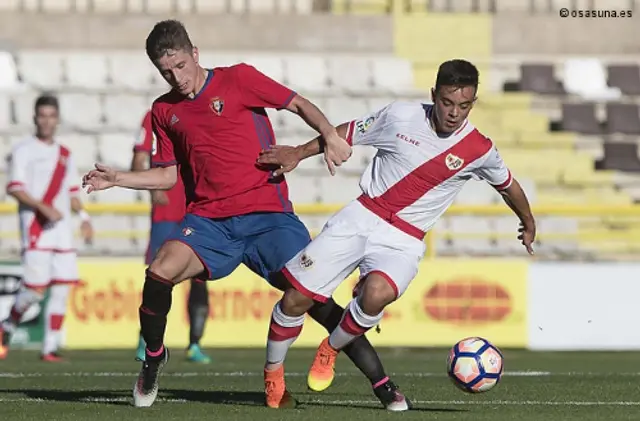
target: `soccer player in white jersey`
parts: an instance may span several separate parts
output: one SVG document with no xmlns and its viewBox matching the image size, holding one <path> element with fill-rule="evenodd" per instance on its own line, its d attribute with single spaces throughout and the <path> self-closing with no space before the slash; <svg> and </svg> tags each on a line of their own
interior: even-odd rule
<svg viewBox="0 0 640 421">
<path fill-rule="evenodd" d="M 15 145 L 8 160 L 9 174 L 7 193 L 18 201 L 18 207 L 22 249 L 23 283 L 11 310 L 9 318 L 0 324 L 0 359 L 6 358 L 11 335 L 19 324 L 23 314 L 33 305 L 40 302 L 48 289 L 49 298 L 44 311 L 45 321 L 45 331 L 41 359 L 48 362 L 57 362 L 61 360 L 58 351 L 70 287 L 79 280 L 73 237 L 74 233 L 71 215 L 72 210 L 82 218 L 81 232 L 87 242 L 92 238 L 92 229 L 89 218 L 77 196 L 80 190 L 80 180 L 71 151 L 57 142 L 55 135 L 59 119 L 59 105 L 56 97 L 44 94 L 36 100 L 34 109 L 36 133 Z"/>
<path fill-rule="evenodd" d="M 369 145 L 379 150 L 360 180 L 361 195 L 329 219 L 319 236 L 287 263 L 282 273 L 291 284 L 273 310 L 270 329 L 278 332 L 278 336 L 269 334 L 265 372 L 265 388 L 267 396 L 280 391 L 287 398 L 284 376 L 272 376 L 273 371 L 282 372 L 286 353 L 301 331 L 305 313 L 315 301 L 325 302 L 345 278 L 359 267 L 361 279 L 354 293 L 355 297 L 348 305 L 337 328 L 321 343 L 309 372 L 308 383 L 324 383 L 326 388 L 333 381 L 336 356 L 346 345 L 378 324 L 382 318 L 384 308 L 402 295 L 416 275 L 425 251 L 424 237 L 450 205 L 467 180 L 484 179 L 499 191 L 521 222 L 518 238 L 531 254 L 536 229 L 534 219 L 524 192 L 501 158 L 493 142 L 478 131 L 467 118 L 475 102 L 478 82 L 478 72 L 474 65 L 464 60 L 453 60 L 443 63 L 439 69 L 435 87 L 432 91 L 433 106 L 416 102 L 394 102 L 378 111 L 338 127 L 338 133 L 354 145 Z M 317 138 L 298 148 L 280 146 L 262 153 L 258 161 L 263 164 L 281 164 L 278 174 L 293 170 L 300 160 L 321 152 L 321 138 Z M 405 401 L 399 398 L 396 410 L 407 409 Z M 283 382 L 274 387 L 273 381 Z"/>
</svg>

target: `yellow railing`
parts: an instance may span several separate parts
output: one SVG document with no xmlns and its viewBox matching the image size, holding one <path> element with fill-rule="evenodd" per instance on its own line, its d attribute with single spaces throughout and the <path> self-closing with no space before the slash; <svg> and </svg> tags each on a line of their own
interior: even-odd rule
<svg viewBox="0 0 640 421">
<path fill-rule="evenodd" d="M 574 241 L 593 249 L 598 253 L 619 253 L 621 249 L 626 253 L 640 253 L 640 205 L 603 205 L 548 205 L 534 206 L 533 210 L 536 218 L 555 217 L 573 219 L 580 221 L 577 229 L 572 233 L 563 231 L 555 232 L 538 231 L 538 240 L 552 241 Z M 426 239 L 428 247 L 427 257 L 433 257 L 437 254 L 436 245 L 438 239 L 474 239 L 490 237 L 494 239 L 515 238 L 515 226 L 513 232 L 487 233 L 459 232 L 448 232 L 437 229 L 431 230 Z M 143 216 L 149 214 L 151 205 L 144 203 L 118 204 L 86 203 L 87 212 L 93 215 L 107 214 L 114 215 Z M 503 203 L 493 205 L 455 205 L 450 207 L 445 216 L 497 217 L 511 215 L 511 210 Z M 320 216 L 329 216 L 344 206 L 339 204 L 300 204 L 295 206 L 295 210 L 299 215 Z M 102 227 L 96 227 L 99 237 L 105 238 L 139 239 L 146 242 L 147 231 L 107 231 Z M 16 213 L 16 205 L 10 202 L 0 204 L 0 214 Z M 1 232 L 0 237 L 16 236 L 17 232 Z"/>
</svg>

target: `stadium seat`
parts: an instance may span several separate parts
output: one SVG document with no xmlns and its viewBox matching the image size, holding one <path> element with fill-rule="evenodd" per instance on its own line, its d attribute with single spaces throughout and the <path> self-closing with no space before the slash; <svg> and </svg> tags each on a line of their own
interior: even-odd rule
<svg viewBox="0 0 640 421">
<path fill-rule="evenodd" d="M 125 4 L 125 0 L 92 0 L 91 5 L 94 12 L 99 13 L 119 13 L 126 12 Z"/>
<path fill-rule="evenodd" d="M 338 169 L 335 176 L 326 175 L 319 178 L 320 182 L 321 202 L 328 204 L 334 204 L 343 205 L 348 203 L 355 199 L 362 194 L 362 192 L 359 186 L 359 178 L 354 176 L 347 175 Z"/>
<path fill-rule="evenodd" d="M 154 86 L 154 79 L 158 73 L 157 71 L 145 54 L 141 53 L 132 53 L 125 51 L 112 51 L 107 54 L 110 78 L 114 88 L 139 91 L 147 91 Z M 161 83 L 165 83 L 163 79 Z"/>
<path fill-rule="evenodd" d="M 596 169 L 601 170 L 613 170 L 635 172 L 640 172 L 640 160 L 638 157 L 638 146 L 634 143 L 605 142 L 604 146 L 604 157 L 596 162 L 595 165 Z"/>
<path fill-rule="evenodd" d="M 6 95 L 0 94 L 0 131 L 5 131 L 12 123 L 12 113 L 11 98 Z"/>
<path fill-rule="evenodd" d="M 321 199 L 319 177 L 309 176 L 302 175 L 299 171 L 294 171 L 285 176 L 289 190 L 289 197 L 293 204 L 308 204 L 319 203 Z"/>
<path fill-rule="evenodd" d="M 370 112 L 367 101 L 361 98 L 337 97 L 332 97 L 328 99 L 326 106 L 325 113 L 327 117 L 332 123 L 337 125 L 346 122 L 363 117 Z"/>
<path fill-rule="evenodd" d="M 116 94 L 114 95 L 106 95 L 104 98 L 104 110 L 106 123 L 111 129 L 131 131 L 133 133 L 138 132 L 142 118 L 149 108 L 150 104 L 146 100 L 145 96 L 136 95 Z"/>
<path fill-rule="evenodd" d="M 17 88 L 21 88 L 21 85 L 18 80 L 18 72 L 16 64 L 12 54 L 6 51 L 0 51 L 0 91 L 9 91 Z"/>
<path fill-rule="evenodd" d="M 452 248 L 458 254 L 481 255 L 488 255 L 492 253 L 493 246 L 491 240 L 491 233 L 494 231 L 491 222 L 488 218 L 481 218 L 470 216 L 450 216 L 448 230 L 451 235 Z"/>
<path fill-rule="evenodd" d="M 243 54 L 236 52 L 212 51 L 200 51 L 199 62 L 204 68 L 211 68 L 229 66 L 242 62 Z M 163 83 L 166 83 L 156 70 L 154 77 Z"/>
<path fill-rule="evenodd" d="M 634 104 L 612 103 L 610 102 L 606 104 L 607 120 L 607 133 L 617 133 L 631 135 L 636 135 L 640 134 L 640 115 L 638 105 Z"/>
<path fill-rule="evenodd" d="M 389 92 L 398 95 L 410 94 L 415 93 L 412 64 L 408 61 L 392 57 L 380 57 L 372 60 L 372 71 L 374 84 L 374 88 L 382 92 Z"/>
<path fill-rule="evenodd" d="M 195 0 L 194 4 L 196 13 L 200 13 L 204 14 L 211 13 L 223 13 L 227 12 L 227 0 Z"/>
<path fill-rule="evenodd" d="M 526 250 L 517 238 L 520 224 L 518 217 L 514 215 L 505 215 L 493 219 L 494 232 L 496 243 L 496 252 L 500 254 L 511 255 L 526 254 Z"/>
<path fill-rule="evenodd" d="M 62 87 L 64 75 L 62 55 L 56 51 L 32 50 L 21 50 L 17 56 L 17 62 L 19 71 L 22 81 L 31 85 L 37 89 L 57 90 Z"/>
<path fill-rule="evenodd" d="M 619 88 L 624 95 L 640 95 L 640 66 L 633 64 L 628 64 L 626 65 L 609 65 L 607 70 L 608 76 L 607 82 L 608 86 Z"/>
<path fill-rule="evenodd" d="M 19 0 L 0 0 L 0 11 L 17 11 L 20 9 L 20 5 L 21 1 Z"/>
<path fill-rule="evenodd" d="M 65 93 L 59 95 L 61 122 L 66 125 L 81 131 L 97 131 L 103 126 L 103 116 L 100 96 L 81 93 Z"/>
<path fill-rule="evenodd" d="M 11 146 L 8 139 L 4 137 L 0 136 L 0 176 L 4 177 L 4 172 L 6 171 L 7 163 L 7 159 L 11 151 Z M 3 177 L 0 183 L 0 194 L 3 198 L 4 196 L 6 184 L 6 181 Z"/>
<path fill-rule="evenodd" d="M 78 170 L 81 174 L 88 170 L 93 169 L 96 162 L 98 162 L 98 156 L 97 141 L 95 136 L 91 135 L 84 135 L 76 133 L 68 133 L 59 136 L 60 143 L 66 146 L 71 152 Z"/>
<path fill-rule="evenodd" d="M 496 190 L 487 183 L 483 181 L 469 180 L 464 186 L 454 201 L 455 204 L 464 205 L 486 205 L 496 203 L 500 197 Z"/>
<path fill-rule="evenodd" d="M 520 89 L 524 91 L 537 93 L 540 94 L 560 94 L 564 93 L 564 89 L 562 83 L 555 78 L 553 66 L 549 64 L 523 64 L 521 67 L 521 72 Z"/>
<path fill-rule="evenodd" d="M 353 94 L 368 94 L 373 88 L 371 61 L 365 57 L 341 55 L 337 55 L 328 57 L 328 70 L 332 88 L 337 91 L 341 91 L 348 95 Z"/>
<path fill-rule="evenodd" d="M 306 124 L 303 119 L 299 116 L 286 110 L 282 110 L 277 112 L 277 118 L 282 119 L 282 128 L 288 133 L 293 133 L 300 136 L 300 141 L 295 144 L 297 144 L 306 142 L 318 134 Z M 311 97 L 307 96 L 307 98 L 322 110 L 326 111 L 327 105 L 324 99 Z"/>
<path fill-rule="evenodd" d="M 588 100 L 612 100 L 620 98 L 621 92 L 619 88 L 607 86 L 607 80 L 605 68 L 601 61 L 597 59 L 584 58 L 578 59 L 567 59 L 564 64 L 564 86 L 567 92 L 581 97 Z"/>
<path fill-rule="evenodd" d="M 112 203 L 116 204 L 121 203 L 134 203 L 138 201 L 138 196 L 136 191 L 128 189 L 120 188 L 114 188 L 106 190 L 93 192 L 88 196 L 93 196 L 92 202 L 93 200 L 97 203 Z"/>
<path fill-rule="evenodd" d="M 248 0 L 248 11 L 253 14 L 272 14 L 277 11 L 276 6 L 276 0 Z"/>
<path fill-rule="evenodd" d="M 108 70 L 107 58 L 105 54 L 85 51 L 75 51 L 66 54 L 64 62 L 66 66 L 66 83 L 69 87 L 90 90 L 99 90 L 103 89 L 107 86 L 108 74 Z"/>
<path fill-rule="evenodd" d="M 173 6 L 174 0 L 154 0 L 146 2 L 146 12 L 154 14 L 167 14 L 173 12 Z"/>
<path fill-rule="evenodd" d="M 132 231 L 134 253 L 142 258 L 145 256 L 148 248 L 151 223 L 151 219 L 150 215 L 137 215 L 132 217 L 132 222 L 133 226 Z"/>
<path fill-rule="evenodd" d="M 63 13 L 71 11 L 73 6 L 76 2 L 72 0 L 41 0 L 40 5 L 41 9 L 39 11 L 47 13 Z"/>
<path fill-rule="evenodd" d="M 285 56 L 286 81 L 289 86 L 304 96 L 304 95 L 324 92 L 328 90 L 329 82 L 328 70 L 326 61 L 323 56 L 313 55 L 295 55 Z"/>
<path fill-rule="evenodd" d="M 33 127 L 34 107 L 36 98 L 38 94 L 36 92 L 28 91 L 23 93 L 13 96 L 13 107 L 16 129 L 25 130 L 29 130 Z"/>
<path fill-rule="evenodd" d="M 541 254 L 566 255 L 575 255 L 579 248 L 577 235 L 579 231 L 578 228 L 578 222 L 575 218 L 546 216 L 538 218 L 537 225 L 538 236 L 537 247 Z"/>
<path fill-rule="evenodd" d="M 97 214 L 92 216 L 92 224 L 94 228 L 95 237 L 92 245 L 89 249 L 94 253 L 98 253 L 108 255 L 131 255 L 135 250 L 132 238 L 133 234 L 132 232 L 133 224 L 130 216 L 126 216 L 103 214 Z"/>
<path fill-rule="evenodd" d="M 7 214 L 0 214 L 0 231 L 1 235 L 0 240 L 0 245 L 3 255 L 14 255 L 19 254 L 21 247 L 20 243 L 18 219 L 17 213 L 9 213 Z"/>
<path fill-rule="evenodd" d="M 118 132 L 118 133 L 100 134 L 98 140 L 98 150 L 100 158 L 100 162 L 106 165 L 112 166 L 118 169 L 126 169 L 130 168 L 133 151 L 133 147 L 136 139 L 137 132 L 127 133 Z"/>
<path fill-rule="evenodd" d="M 597 135 L 602 133 L 603 131 L 600 124 L 596 118 L 594 103 L 564 103 L 562 106 L 562 120 L 561 124 L 564 131 L 571 131 L 587 135 Z"/>
<path fill-rule="evenodd" d="M 261 72 L 273 79 L 281 83 L 285 83 L 286 77 L 285 78 L 284 60 L 279 55 L 273 54 L 253 54 L 240 57 L 241 61 L 251 65 Z"/>
</svg>

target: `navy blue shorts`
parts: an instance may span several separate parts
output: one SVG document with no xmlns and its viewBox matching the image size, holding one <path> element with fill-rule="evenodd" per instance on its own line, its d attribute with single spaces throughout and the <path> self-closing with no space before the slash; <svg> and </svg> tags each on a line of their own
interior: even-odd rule
<svg viewBox="0 0 640 421">
<path fill-rule="evenodd" d="M 174 230 L 179 231 L 179 222 L 160 221 L 158 222 L 152 222 L 149 243 L 145 259 L 145 264 L 150 265 L 161 246 L 167 240 Z"/>
<path fill-rule="evenodd" d="M 281 270 L 287 262 L 311 242 L 311 236 L 305 226 L 294 213 L 253 213 L 244 215 L 218 219 L 213 219 L 187 214 L 181 222 L 178 230 L 173 231 L 168 240 L 177 240 L 189 246 L 197 255 L 205 267 L 205 273 L 199 276 L 204 279 L 215 280 L 228 276 L 242 263 L 258 275 L 270 282 L 270 275 Z"/>
</svg>

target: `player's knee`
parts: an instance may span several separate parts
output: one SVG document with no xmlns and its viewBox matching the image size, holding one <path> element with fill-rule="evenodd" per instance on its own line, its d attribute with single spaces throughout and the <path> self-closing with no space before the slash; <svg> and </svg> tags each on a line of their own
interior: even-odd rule
<svg viewBox="0 0 640 421">
<path fill-rule="evenodd" d="M 186 272 L 189 262 L 189 256 L 182 254 L 180 248 L 174 247 L 173 243 L 165 243 L 159 250 L 149 267 L 150 271 L 159 277 L 175 284 L 184 280 L 182 275 Z"/>
<path fill-rule="evenodd" d="M 313 306 L 314 302 L 312 299 L 306 296 L 295 289 L 291 288 L 285 292 L 281 301 L 281 308 L 284 313 L 289 316 L 300 316 L 304 314 Z"/>
<path fill-rule="evenodd" d="M 369 275 L 362 285 L 359 296 L 360 305 L 363 311 L 369 315 L 376 315 L 383 311 L 386 306 L 396 300 L 397 297 L 396 290 L 388 279 L 385 277 L 376 273 L 374 273 Z"/>
</svg>

